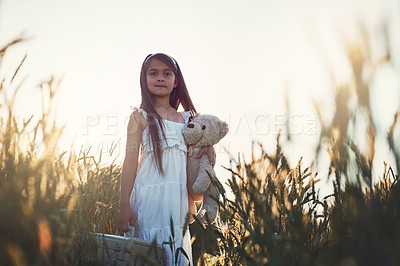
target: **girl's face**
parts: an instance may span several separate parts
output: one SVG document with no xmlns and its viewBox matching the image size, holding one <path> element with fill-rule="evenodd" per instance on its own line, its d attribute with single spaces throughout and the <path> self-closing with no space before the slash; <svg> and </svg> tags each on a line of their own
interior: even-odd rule
<svg viewBox="0 0 400 266">
<path fill-rule="evenodd" d="M 163 62 L 157 59 L 150 59 L 150 61 L 146 72 L 146 76 L 147 86 L 149 91 L 153 96 L 160 97 L 165 97 L 170 95 L 174 88 L 178 85 L 178 81 L 173 71 Z"/>
</svg>

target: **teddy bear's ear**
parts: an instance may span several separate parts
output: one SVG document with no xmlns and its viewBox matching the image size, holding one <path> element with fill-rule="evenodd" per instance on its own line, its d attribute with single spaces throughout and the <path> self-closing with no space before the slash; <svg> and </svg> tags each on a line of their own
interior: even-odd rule
<svg viewBox="0 0 400 266">
<path fill-rule="evenodd" d="M 220 139 L 221 139 L 228 133 L 229 129 L 228 124 L 225 122 L 224 121 L 220 121 Z"/>
</svg>

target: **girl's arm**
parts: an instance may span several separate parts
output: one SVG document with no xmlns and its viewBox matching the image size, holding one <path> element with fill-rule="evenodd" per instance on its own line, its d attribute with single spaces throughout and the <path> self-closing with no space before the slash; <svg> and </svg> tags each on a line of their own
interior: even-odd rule
<svg viewBox="0 0 400 266">
<path fill-rule="evenodd" d="M 122 168 L 121 174 L 120 187 L 120 209 L 119 214 L 117 220 L 117 226 L 119 231 L 126 232 L 129 230 L 127 228 L 128 224 L 133 225 L 134 219 L 132 211 L 130 207 L 129 201 L 135 180 L 138 167 L 138 160 L 141 140 L 142 134 L 146 121 L 142 115 L 138 111 L 134 111 L 130 117 L 128 125 L 127 132 L 126 153 Z"/>
</svg>

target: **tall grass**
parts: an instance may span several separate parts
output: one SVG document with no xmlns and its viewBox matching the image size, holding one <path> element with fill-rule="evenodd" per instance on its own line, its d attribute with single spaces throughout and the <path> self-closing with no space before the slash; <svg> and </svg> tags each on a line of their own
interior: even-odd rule
<svg viewBox="0 0 400 266">
<path fill-rule="evenodd" d="M 335 110 L 332 121 L 327 124 L 321 114 L 321 106 L 317 105 L 322 129 L 319 144 L 316 150 L 316 158 L 325 151 L 329 155 L 328 176 L 318 176 L 315 167 L 304 167 L 301 158 L 296 166 L 290 166 L 278 137 L 276 151 L 272 154 L 266 153 L 262 147 L 259 155 L 253 154 L 251 162 L 246 162 L 241 158 L 231 160 L 231 167 L 226 169 L 232 173 L 227 185 L 233 194 L 233 199 L 228 199 L 221 189 L 222 197 L 220 201 L 220 220 L 217 226 L 212 227 L 214 234 L 217 238 L 218 247 L 211 252 L 204 250 L 198 263 L 211 265 L 400 265 L 400 193 L 399 176 L 400 154 L 394 136 L 398 121 L 398 113 L 394 114 L 393 122 L 387 133 L 387 142 L 395 162 L 396 170 L 382 161 L 384 169 L 378 180 L 374 179 L 373 174 L 377 132 L 377 128 L 373 119 L 370 97 L 371 86 L 378 68 L 390 62 L 390 49 L 385 49 L 378 58 L 369 49 L 369 39 L 366 31 L 362 31 L 362 41 L 355 45 L 347 45 L 347 52 L 353 75 L 353 80 L 337 86 L 334 102 Z M 332 184 L 332 194 L 321 195 L 316 185 L 322 179 Z M 360 131 L 365 140 L 356 138 L 356 131 Z"/>
<path fill-rule="evenodd" d="M 263 151 L 250 162 L 246 163 L 241 159 L 234 168 L 230 168 L 232 175 L 228 182 L 234 198 L 229 200 L 224 194 L 220 203 L 220 216 L 219 227 L 214 227 L 213 233 L 217 236 L 218 247 L 212 255 L 205 253 L 199 263 L 209 265 L 369 265 L 396 265 L 400 262 L 399 243 L 400 231 L 399 227 L 400 195 L 399 178 L 390 167 L 385 168 L 380 180 L 371 190 L 364 190 L 360 184 L 347 182 L 339 190 L 337 179 L 333 180 L 335 193 L 321 197 L 315 185 L 321 180 L 307 168 L 303 168 L 301 159 L 293 169 L 289 166 L 278 142 L 275 154 L 268 154 Z"/>
<path fill-rule="evenodd" d="M 87 231 L 109 233 L 116 231 L 116 217 L 119 206 L 119 181 L 120 167 L 113 162 L 105 165 L 101 161 L 101 154 L 96 158 L 87 152 L 72 152 L 58 151 L 57 144 L 64 128 L 57 126 L 54 114 L 54 97 L 57 91 L 57 81 L 53 78 L 40 84 L 44 100 L 48 100 L 48 105 L 43 104 L 42 117 L 32 116 L 21 122 L 14 110 L 15 103 L 21 84 L 14 83 L 24 62 L 25 56 L 12 76 L 3 75 L 0 84 L 1 101 L 0 140 L 0 265 L 60 265 L 81 264 L 85 262 L 82 246 L 81 235 Z M 0 65 L 8 50 L 24 40 L 18 39 L 8 44 L 0 50 Z"/>
</svg>

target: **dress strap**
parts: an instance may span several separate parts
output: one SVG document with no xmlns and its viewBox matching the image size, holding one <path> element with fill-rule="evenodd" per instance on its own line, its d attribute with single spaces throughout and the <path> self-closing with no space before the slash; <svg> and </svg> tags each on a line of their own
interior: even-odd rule
<svg viewBox="0 0 400 266">
<path fill-rule="evenodd" d="M 136 111 L 137 111 L 143 115 L 146 120 L 148 119 L 147 112 L 145 111 L 141 108 L 133 107 L 133 110 Z"/>
<path fill-rule="evenodd" d="M 186 112 L 182 112 L 182 115 L 185 121 L 185 125 L 186 124 L 190 122 L 189 120 L 191 116 L 192 118 L 192 112 L 190 111 L 184 111 Z"/>
</svg>

